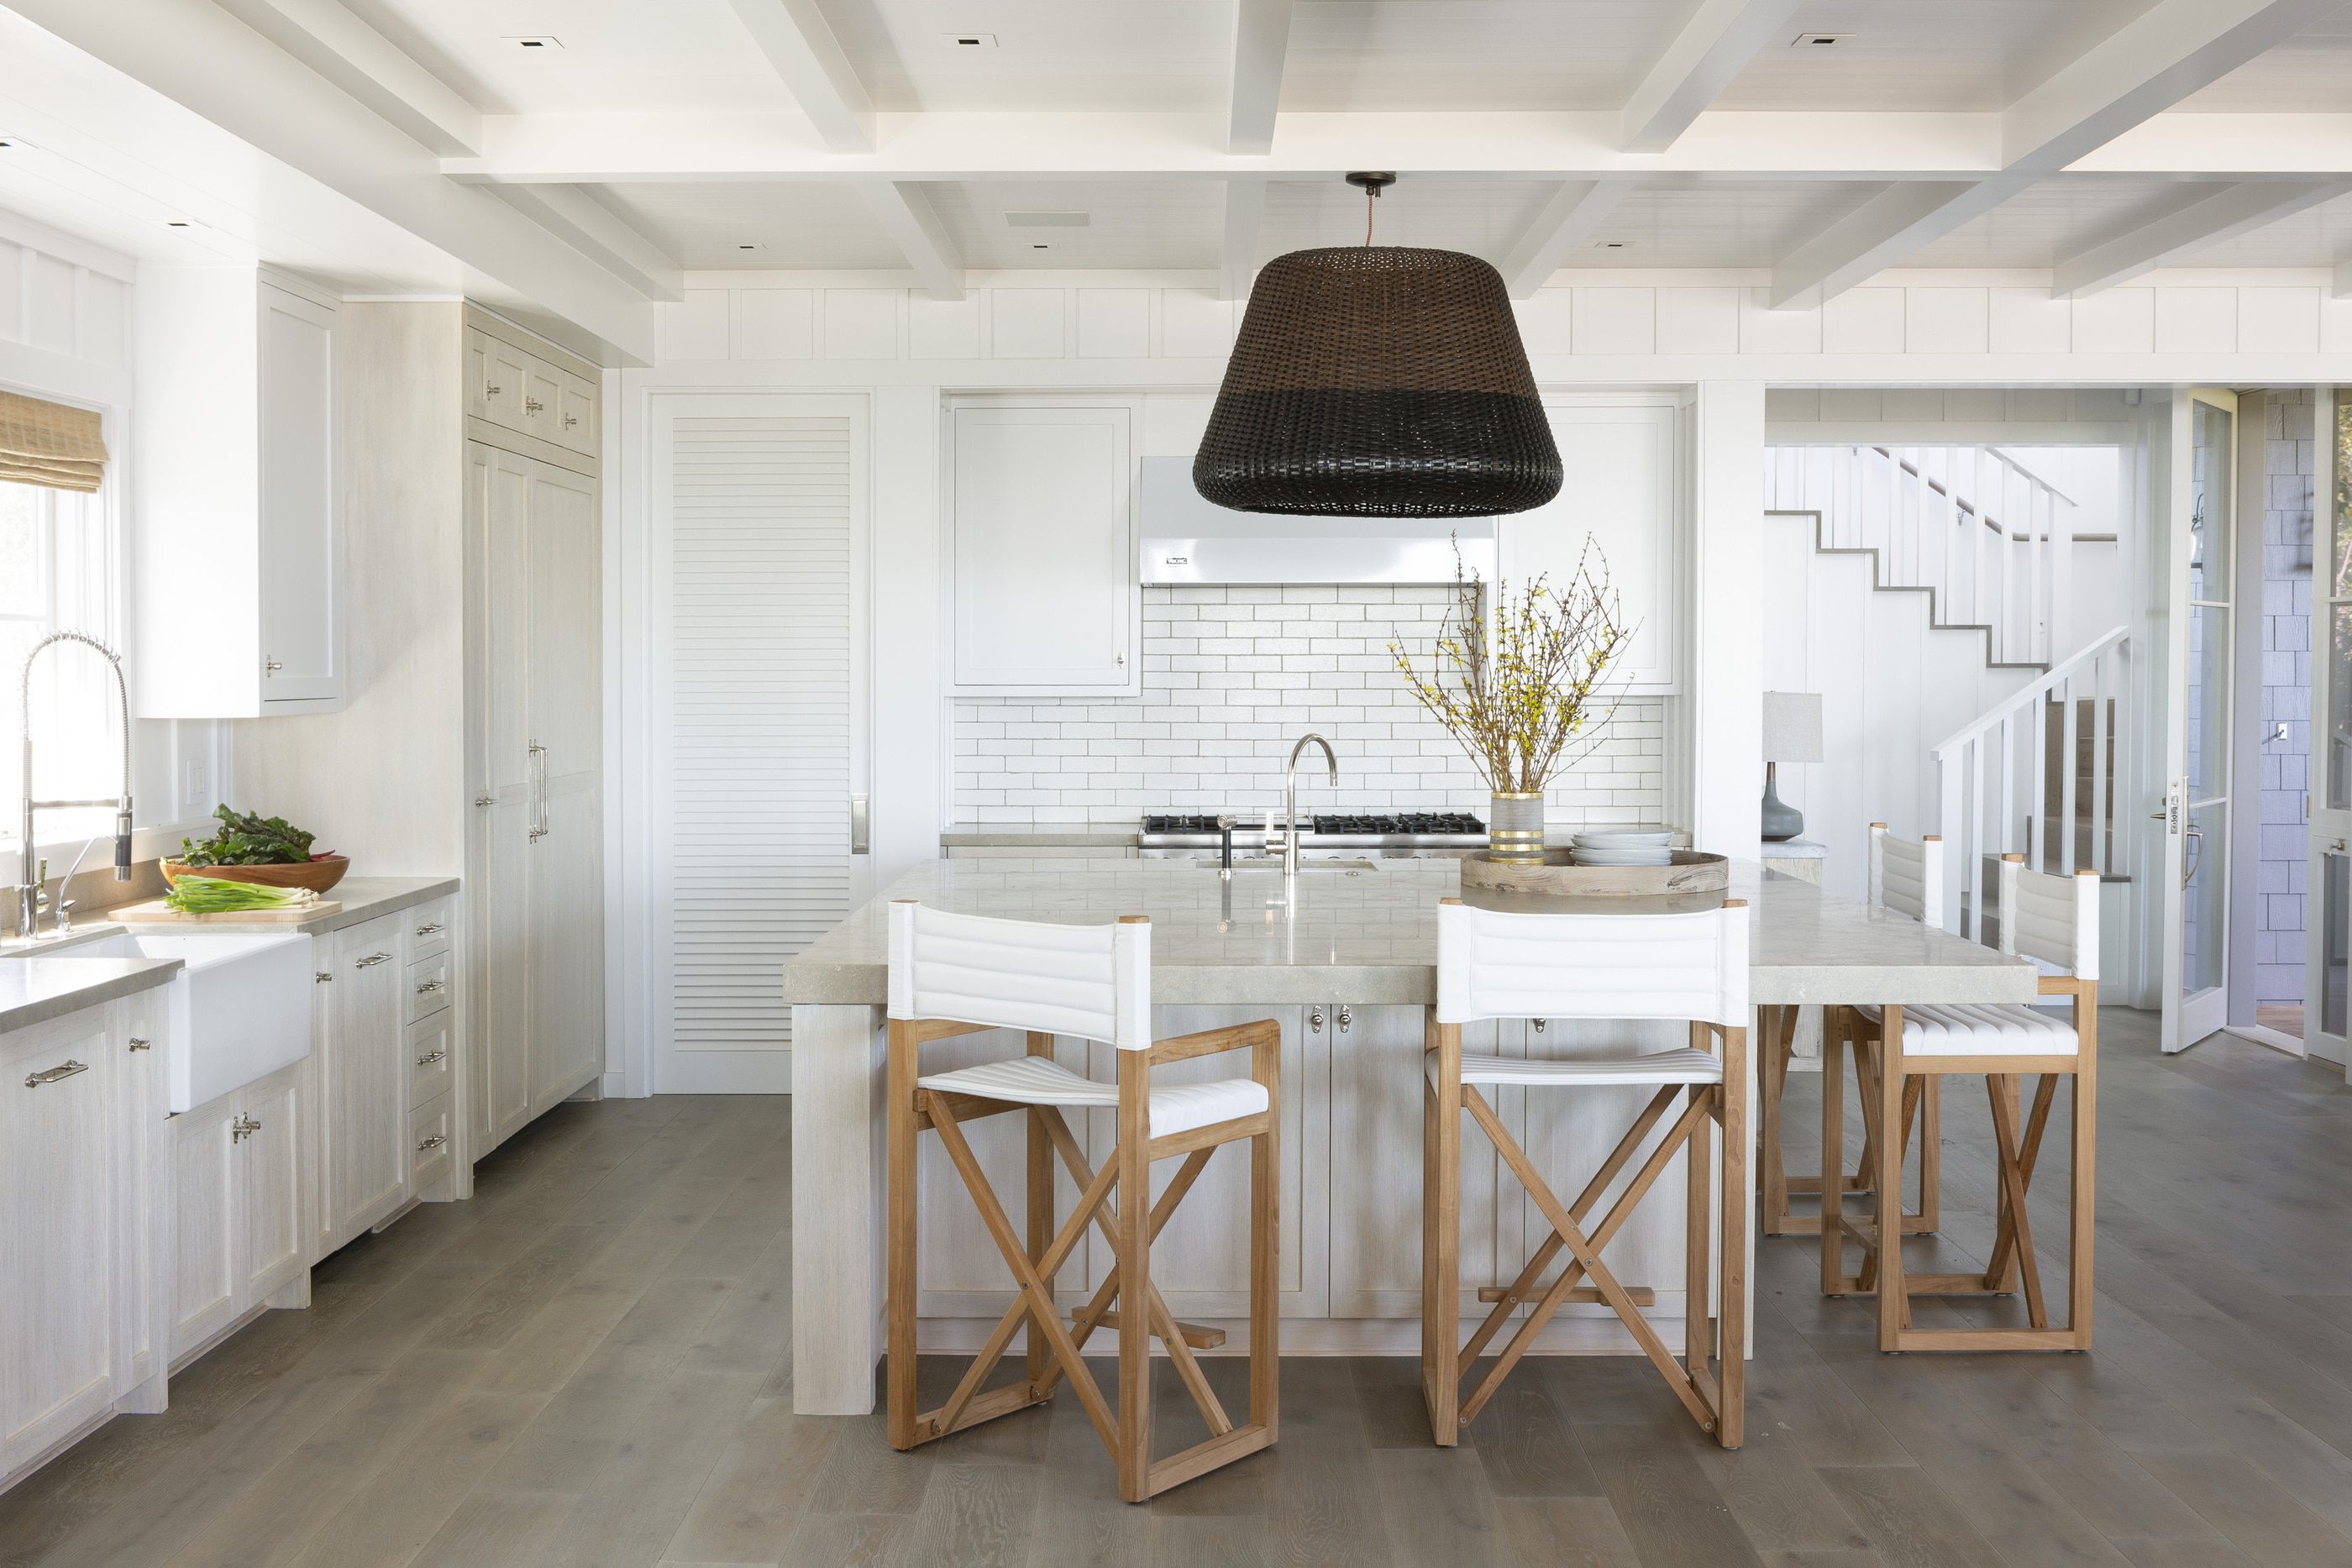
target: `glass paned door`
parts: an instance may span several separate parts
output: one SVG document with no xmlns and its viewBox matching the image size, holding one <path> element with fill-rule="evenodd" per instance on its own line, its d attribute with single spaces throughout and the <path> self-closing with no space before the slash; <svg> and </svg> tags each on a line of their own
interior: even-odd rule
<svg viewBox="0 0 2352 1568">
<path fill-rule="evenodd" d="M 2234 617 L 2236 398 L 2228 392 L 2196 388 L 2176 398 L 2172 413 L 2171 499 L 2168 548 L 2171 678 L 2167 714 L 2167 796 L 2163 804 L 2166 936 L 2162 1050 L 2175 1052 L 2218 1030 L 2226 1020 L 2229 964 L 2229 875 Z"/>
<path fill-rule="evenodd" d="M 2307 843 L 2303 887 L 2305 907 L 2305 1043 L 2309 1053 L 2342 1063 L 2352 1058 L 2347 1045 L 2347 957 L 2352 940 L 2352 388 L 2321 388 L 2316 394 L 2315 430 L 2318 441 L 2311 617 L 2312 701 Z"/>
</svg>

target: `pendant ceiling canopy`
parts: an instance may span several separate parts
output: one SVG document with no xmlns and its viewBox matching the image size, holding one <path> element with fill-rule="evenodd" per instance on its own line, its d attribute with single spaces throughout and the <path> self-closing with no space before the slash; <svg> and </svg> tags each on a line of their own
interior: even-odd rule
<svg viewBox="0 0 2352 1568">
<path fill-rule="evenodd" d="M 1370 517 L 1485 517 L 1528 510 L 1551 500 L 1562 485 L 1562 467 L 1501 277 L 1486 261 L 1459 252 L 1368 245 L 1291 252 L 1272 261 L 1258 277 L 1192 471 L 1202 497 L 1229 508 L 1265 513 Z"/>
</svg>

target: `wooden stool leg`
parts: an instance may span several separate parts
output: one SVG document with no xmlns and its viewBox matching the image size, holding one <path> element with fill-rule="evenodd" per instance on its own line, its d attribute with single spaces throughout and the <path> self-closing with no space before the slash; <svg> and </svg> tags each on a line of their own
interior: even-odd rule
<svg viewBox="0 0 2352 1568">
<path fill-rule="evenodd" d="M 1737 1027 L 1724 1030 L 1724 1081 L 1720 1088 L 1723 1160 L 1719 1239 L 1722 1249 L 1720 1279 L 1721 1305 L 1718 1316 L 1720 1406 L 1717 1436 L 1723 1448 L 1738 1448 L 1744 1441 L 1744 1389 L 1748 1259 L 1751 1242 L 1748 1225 L 1748 1033 Z"/>
<path fill-rule="evenodd" d="M 916 1322 L 917 1311 L 918 1137 L 915 1103 L 918 1049 L 901 1022 L 893 1020 L 888 1027 L 886 1127 L 887 1165 L 886 1385 L 886 1429 L 891 1447 L 904 1451 L 916 1446 L 918 1410 Z"/>
<path fill-rule="evenodd" d="M 1940 1230 L 1940 1096 L 1941 1074 L 1922 1075 L 1923 1089 L 1920 1108 L 1920 1203 L 1916 1229 L 1929 1234 Z"/>
<path fill-rule="evenodd" d="M 1826 1009 L 1824 1021 L 1821 1169 L 1822 1187 L 1820 1256 L 1822 1288 L 1824 1294 L 1842 1294 L 1843 1235 L 1842 1223 L 1843 1199 L 1844 1069 L 1848 1051 L 1853 1050 L 1854 1016 L 1845 1008 Z"/>
<path fill-rule="evenodd" d="M 2093 1249 L 2095 1212 L 2096 1012 L 2095 989 L 2088 997 L 2078 997 L 2075 1012 L 2079 1049 L 2071 1098 L 2072 1122 L 2069 1223 L 2069 1326 L 2077 1353 L 2092 1349 L 2094 1302 Z"/>
<path fill-rule="evenodd" d="M 1758 1009 L 1763 1039 L 1759 1113 L 1759 1156 L 1762 1166 L 1762 1228 L 1768 1236 L 1788 1233 L 1790 1190 L 1782 1145 L 1781 1106 L 1793 1041 L 1794 1009 L 1768 1007 Z M 1784 1011 L 1790 1021 L 1788 1029 L 1780 1027 Z"/>
<path fill-rule="evenodd" d="M 1278 1427 L 1279 1314 L 1279 1036 L 1276 1034 L 1255 1049 L 1254 1068 L 1269 1092 L 1269 1130 L 1251 1139 L 1251 1270 L 1250 1422 L 1265 1429 L 1266 1441 L 1274 1441 Z"/>
<path fill-rule="evenodd" d="M 1427 1401 L 1433 1441 L 1438 1447 L 1458 1447 L 1460 1427 L 1460 1369 L 1458 1226 L 1461 1178 L 1461 1032 L 1458 1025 L 1433 1026 L 1438 1073 L 1427 1101 L 1435 1184 L 1424 1198 L 1431 1214 L 1430 1301 L 1423 1325 L 1426 1353 L 1433 1364 L 1434 1377 Z"/>
<path fill-rule="evenodd" d="M 1055 1176 L 1053 1147 L 1046 1128 L 1044 1110 L 1033 1108 L 1024 1114 L 1026 1133 L 1026 1238 L 1032 1263 L 1043 1263 L 1055 1237 L 1054 1204 Z M 1039 1388 L 1054 1362 L 1043 1335 L 1032 1326 L 1024 1329 L 1025 1370 L 1032 1389 Z M 1052 1036 L 1032 1031 L 1027 1036 L 1027 1054 L 1032 1057 L 1052 1057 Z M 1047 1271 L 1042 1277 L 1049 1292 L 1055 1288 L 1055 1274 Z"/>
<path fill-rule="evenodd" d="M 1705 1374 L 1716 1349 L 1710 1291 L 1716 1197 L 1710 1173 L 1710 1141 L 1705 1125 L 1691 1138 L 1686 1156 L 1685 1278 L 1685 1364 L 1696 1374 Z M 1693 1103 L 1707 1100 L 1714 1092 L 1713 1086 L 1692 1085 L 1687 1095 Z M 1691 1030 L 1694 1047 L 1699 1045 L 1706 1026 L 1694 1024 Z M 1769 1171 L 1773 1154 L 1768 1146 L 1763 1156 Z"/>
<path fill-rule="evenodd" d="M 1150 1063 L 1144 1051 L 1119 1051 L 1118 1144 L 1114 1155 L 1118 1170 L 1117 1264 L 1120 1271 L 1118 1327 L 1118 1469 L 1121 1499 L 1134 1503 L 1149 1499 L 1151 1443 L 1151 1393 L 1150 1246 Z"/>
<path fill-rule="evenodd" d="M 1874 1197 L 1877 1270 L 1876 1274 L 1878 1343 L 1883 1353 L 1896 1350 L 1907 1307 L 1901 1246 L 1903 1222 L 1900 1152 L 1903 1092 L 1906 1077 L 1902 1055 L 1903 1026 L 1900 1006 L 1885 1006 L 1878 1051 L 1874 1116 L 1877 1147 L 1883 1155 Z"/>
</svg>

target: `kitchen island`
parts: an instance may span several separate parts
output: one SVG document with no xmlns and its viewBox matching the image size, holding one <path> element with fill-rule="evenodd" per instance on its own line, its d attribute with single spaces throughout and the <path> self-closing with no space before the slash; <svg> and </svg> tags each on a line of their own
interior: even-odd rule
<svg viewBox="0 0 2352 1568">
<path fill-rule="evenodd" d="M 1265 1017 L 1283 1028 L 1281 1293 L 1286 1353 L 1418 1354 L 1423 1017 L 1435 998 L 1435 905 L 1460 892 L 1455 862 L 1313 862 L 1289 885 L 1277 872 L 1244 871 L 1227 879 L 1204 862 L 995 860 L 924 862 L 783 966 L 783 997 L 792 1006 L 795 1410 L 811 1415 L 869 1412 L 883 1340 L 883 1021 L 887 961 L 884 905 L 903 897 L 968 914 L 1076 924 L 1144 914 L 1152 919 L 1154 1032 L 1162 1037 Z M 1731 894 L 1752 906 L 1752 1000 L 1759 1006 L 1845 1002 L 2030 1002 L 2037 984 L 2032 965 L 1748 863 L 1734 862 Z M 921 1341 L 926 1349 L 971 1349 L 1013 1298 L 1008 1275 L 938 1148 L 926 1146 L 920 1184 Z M 1213 1158 L 1154 1250 L 1154 1277 L 1177 1317 L 1242 1327 L 1247 1257 L 1243 1158 Z M 1642 1090 L 1498 1095 L 1496 1111 L 1558 1189 L 1581 1186 L 1638 1110 Z M 1468 1136 L 1461 1240 L 1466 1312 L 1478 1312 L 1473 1281 L 1508 1282 L 1543 1236 L 1543 1222 L 1482 1139 Z M 1683 1215 L 1674 1201 L 1654 1197 L 1606 1250 L 1612 1266 L 1675 1343 L 1682 1314 Z M 1555 1055 L 1684 1044 L 1681 1026 L 1531 1022 L 1473 1026 L 1467 1050 Z M 1565 1308 L 1537 1347 L 1552 1353 L 1633 1353 L 1633 1341 L 1603 1305 Z M 1023 1164 L 1020 1117 L 974 1124 L 970 1141 L 1000 1193 L 1017 1194 Z M 927 1046 L 926 1072 L 1020 1053 L 1018 1033 L 990 1030 Z M 1108 1266 L 1108 1249 L 1088 1238 L 1062 1275 L 1067 1306 L 1080 1305 Z M 1056 1051 L 1064 1064 L 1106 1082 L 1116 1075 L 1110 1047 L 1065 1040 Z M 1109 1113 L 1073 1119 L 1096 1164 L 1114 1141 Z M 1214 1057 L 1164 1069 L 1160 1082 L 1229 1075 L 1232 1063 Z"/>
</svg>

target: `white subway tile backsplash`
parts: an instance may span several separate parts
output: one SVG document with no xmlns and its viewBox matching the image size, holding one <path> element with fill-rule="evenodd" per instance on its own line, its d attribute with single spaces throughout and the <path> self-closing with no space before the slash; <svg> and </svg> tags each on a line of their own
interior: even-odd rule
<svg viewBox="0 0 2352 1568">
<path fill-rule="evenodd" d="M 1452 737 L 1422 710 L 1395 670 L 1391 641 L 1427 655 L 1453 591 L 1444 585 L 1157 587 L 1145 589 L 1143 699 L 1113 705 L 1084 698 L 958 699 L 953 710 L 952 818 L 998 826 L 1074 820 L 1127 826 L 1146 812 L 1260 808 L 1277 800 L 1291 744 L 1307 729 L 1323 729 L 1340 754 L 1340 782 L 1337 789 L 1302 772 L 1303 800 L 1324 810 L 1467 810 L 1485 815 L 1486 787 Z M 1629 698 L 1590 753 L 1549 789 L 1549 812 L 1556 821 L 1612 823 L 1661 821 L 1664 808 L 1663 714 L 1659 698 Z"/>
</svg>

